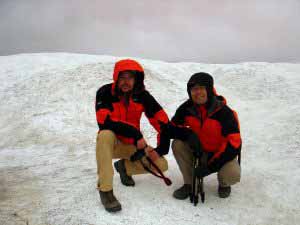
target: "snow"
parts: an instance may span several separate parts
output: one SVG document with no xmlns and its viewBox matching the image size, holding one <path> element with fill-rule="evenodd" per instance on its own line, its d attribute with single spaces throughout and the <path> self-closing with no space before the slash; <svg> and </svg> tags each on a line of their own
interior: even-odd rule
<svg viewBox="0 0 300 225">
<path fill-rule="evenodd" d="M 242 179 L 240 183 L 232 187 L 232 195 L 227 199 L 217 198 L 217 184 L 216 175 L 212 175 L 205 179 L 206 202 L 195 207 L 188 200 L 184 201 L 175 200 L 172 196 L 173 191 L 183 184 L 182 178 L 171 151 L 167 157 L 170 167 L 166 174 L 174 183 L 169 188 L 160 180 L 150 175 L 135 176 L 136 185 L 134 188 L 121 185 L 118 175 L 114 177 L 114 192 L 124 208 L 121 212 L 113 215 L 106 212 L 101 204 L 96 187 L 95 141 L 97 130 L 94 108 L 95 94 L 98 88 L 112 80 L 112 69 L 118 57 L 57 53 L 44 53 L 42 54 L 25 54 L 9 56 L 0 56 L 0 97 L 1 101 L 0 122 L 0 224 L 10 225 L 29 224 L 165 224 L 299 224 L 300 216 L 300 155 L 299 151 L 300 123 L 300 64 L 243 63 L 230 65 L 190 63 L 169 63 L 139 59 L 146 71 L 146 87 L 163 106 L 171 118 L 177 106 L 187 98 L 186 83 L 189 77 L 195 72 L 205 71 L 214 74 L 217 92 L 226 97 L 228 104 L 239 113 L 243 140 L 242 159 Z M 150 143 L 155 144 L 155 133 L 144 117 L 142 123 L 143 131 Z"/>
</svg>

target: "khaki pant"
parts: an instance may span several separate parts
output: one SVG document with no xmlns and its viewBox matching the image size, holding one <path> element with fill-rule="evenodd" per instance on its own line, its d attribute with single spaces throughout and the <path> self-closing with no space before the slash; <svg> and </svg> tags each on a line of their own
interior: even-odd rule
<svg viewBox="0 0 300 225">
<path fill-rule="evenodd" d="M 178 164 L 180 170 L 183 176 L 183 179 L 185 184 L 192 184 L 192 172 L 193 156 L 192 152 L 189 147 L 188 144 L 180 140 L 174 140 L 172 144 L 172 148 L 174 156 Z M 218 177 L 219 185 L 224 187 L 233 185 L 234 184 L 240 181 L 241 171 L 240 165 L 239 165 L 237 160 L 235 158 L 234 160 L 227 162 L 218 172 Z"/>
<path fill-rule="evenodd" d="M 112 159 L 125 159 L 125 166 L 127 175 L 131 176 L 132 175 L 143 174 L 148 173 L 142 165 L 140 161 L 132 162 L 129 159 L 132 154 L 137 150 L 135 146 L 129 144 L 125 144 L 118 140 L 116 136 L 112 131 L 108 130 L 103 130 L 98 134 L 96 142 L 96 158 L 97 162 L 98 184 L 98 188 L 102 191 L 109 191 L 113 189 L 113 178 L 114 172 L 112 164 Z M 166 171 L 168 168 L 168 163 L 164 157 L 161 157 L 154 162 L 162 171 Z M 147 160 L 143 159 L 144 164 L 152 170 L 156 170 L 153 167 L 152 169 Z"/>
</svg>

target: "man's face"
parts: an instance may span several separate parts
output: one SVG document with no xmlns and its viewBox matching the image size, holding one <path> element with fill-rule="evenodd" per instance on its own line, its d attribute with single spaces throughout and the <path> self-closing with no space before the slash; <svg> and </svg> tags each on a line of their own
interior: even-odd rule
<svg viewBox="0 0 300 225">
<path fill-rule="evenodd" d="M 191 97 L 193 102 L 199 105 L 205 104 L 207 101 L 208 100 L 206 87 L 204 86 L 196 85 L 192 87 L 190 91 L 191 91 Z"/>
<path fill-rule="evenodd" d="M 118 88 L 124 93 L 129 92 L 133 90 L 135 81 L 134 76 L 132 73 L 126 71 L 121 73 L 118 79 Z"/>
</svg>

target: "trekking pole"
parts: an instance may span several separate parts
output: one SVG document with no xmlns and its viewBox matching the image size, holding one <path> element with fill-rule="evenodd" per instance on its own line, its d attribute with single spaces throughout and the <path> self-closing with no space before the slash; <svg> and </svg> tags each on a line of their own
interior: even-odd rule
<svg viewBox="0 0 300 225">
<path fill-rule="evenodd" d="M 192 186 L 192 192 L 190 198 L 191 203 L 194 203 L 195 207 L 198 203 L 199 195 L 199 179 L 196 174 L 195 171 L 199 163 L 199 159 L 196 157 L 194 157 L 193 160 L 193 169 L 192 174 L 193 172 L 192 177 L 193 181 Z"/>
<path fill-rule="evenodd" d="M 192 192 L 190 198 L 191 203 L 194 203 L 195 207 L 198 204 L 199 200 L 199 196 L 200 194 L 201 201 L 203 204 L 205 200 L 204 183 L 204 178 L 202 177 L 198 177 L 195 173 L 196 168 L 199 166 L 199 162 L 200 160 L 196 157 L 194 157 L 193 162 L 193 166 L 192 177 L 193 181 L 192 186 Z"/>
<path fill-rule="evenodd" d="M 202 178 L 204 177 L 200 178 L 200 190 L 201 202 L 204 203 L 205 199 L 205 194 L 204 189 L 203 185 L 204 187 L 204 181 L 203 183 L 204 178 Z"/>
<path fill-rule="evenodd" d="M 199 189 L 201 201 L 203 204 L 205 200 L 204 183 L 204 177 L 199 177 L 199 185 L 200 191 Z M 199 162 L 203 165 L 202 166 L 207 164 L 207 154 L 203 154 L 201 159 L 200 161 L 202 162 Z"/>
<path fill-rule="evenodd" d="M 190 202 L 192 203 L 194 202 L 194 198 L 195 192 L 194 193 L 195 187 L 195 166 L 194 168 L 195 162 L 195 158 L 193 158 L 192 174 L 192 185 L 190 197 Z"/>
</svg>

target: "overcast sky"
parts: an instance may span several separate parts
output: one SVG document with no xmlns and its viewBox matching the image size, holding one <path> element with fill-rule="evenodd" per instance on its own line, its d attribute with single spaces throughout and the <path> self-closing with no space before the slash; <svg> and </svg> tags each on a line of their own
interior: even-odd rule
<svg viewBox="0 0 300 225">
<path fill-rule="evenodd" d="M 131 0 L 125 1 L 105 0 L 0 0 L 0 55 L 37 52 L 69 52 L 112 55 L 117 56 L 130 56 L 171 61 L 188 61 L 212 63 L 232 63 L 246 61 L 290 62 L 300 62 L 300 0 L 183 0 Z"/>
</svg>

